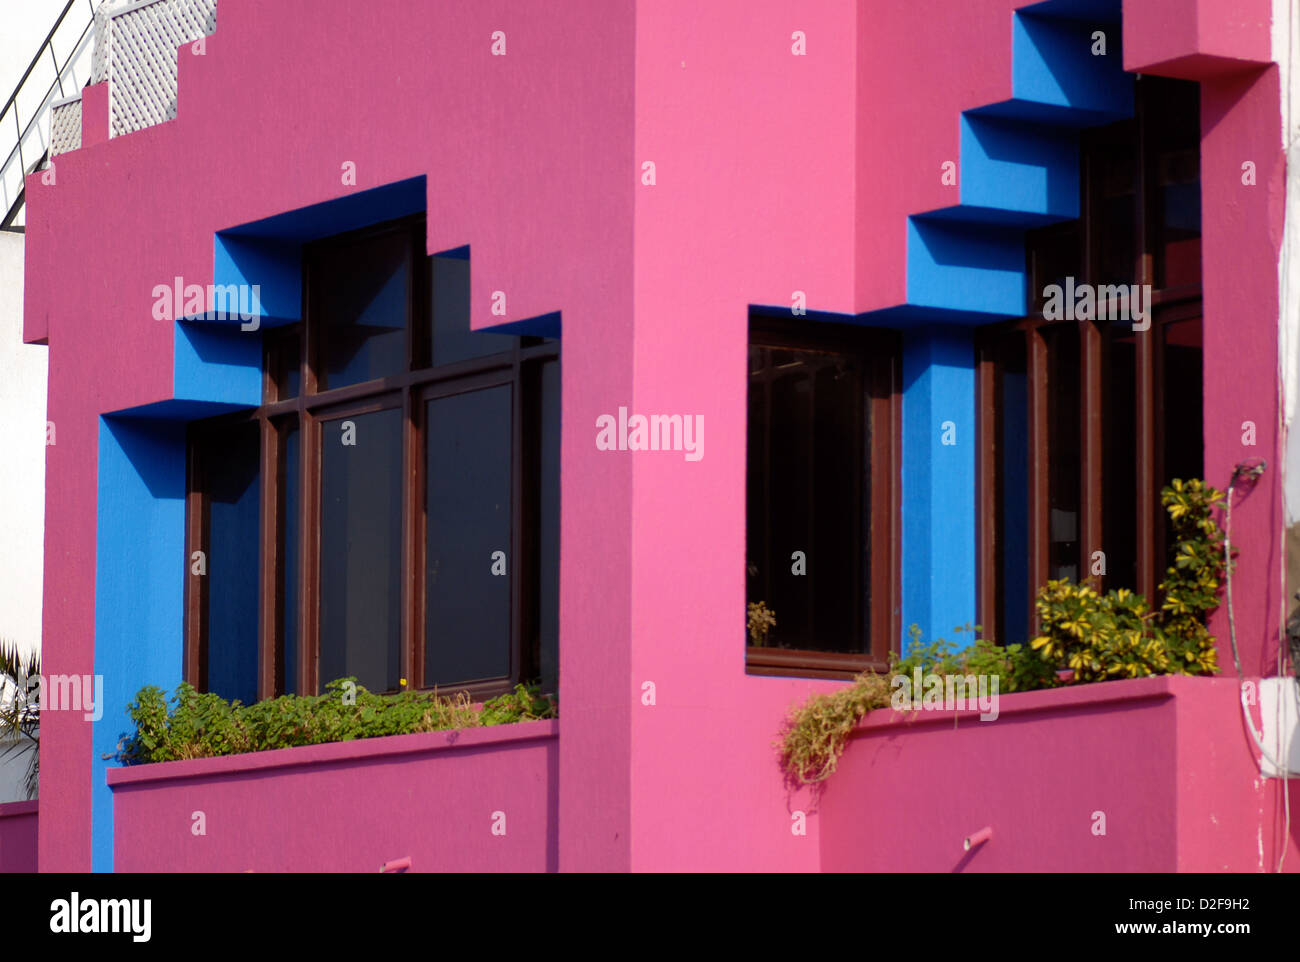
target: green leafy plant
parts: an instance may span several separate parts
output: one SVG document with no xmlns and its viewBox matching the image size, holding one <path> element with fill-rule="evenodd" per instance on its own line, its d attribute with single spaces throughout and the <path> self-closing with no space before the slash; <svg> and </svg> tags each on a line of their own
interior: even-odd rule
<svg viewBox="0 0 1300 962">
<path fill-rule="evenodd" d="M 555 700 L 541 694 L 538 686 L 517 685 L 514 690 L 476 706 L 463 691 L 452 698 L 433 692 L 407 691 L 389 695 L 373 694 L 350 678 L 330 682 L 319 696 L 283 696 L 249 705 L 228 702 L 216 694 L 199 692 L 182 682 L 171 700 L 156 685 L 143 687 L 127 710 L 136 731 L 120 744 L 114 757 L 126 765 L 227 755 L 390 735 L 489 726 L 558 717 Z"/>
<path fill-rule="evenodd" d="M 31 691 L 29 681 L 40 676 L 40 653 L 32 652 L 25 658 L 20 654 L 16 643 L 0 640 L 0 738 L 9 743 L 0 756 L 5 757 L 24 750 L 29 750 L 28 763 L 24 787 L 29 798 L 36 798 L 39 782 L 39 696 Z"/>
<path fill-rule="evenodd" d="M 986 639 L 976 637 L 970 645 L 962 648 L 940 637 L 929 644 L 922 644 L 919 626 L 913 625 L 910 630 L 911 641 L 906 656 L 893 662 L 890 674 L 912 675 L 918 667 L 923 674 L 999 677 L 999 692 L 1024 691 L 1050 687 L 1058 683 L 1054 669 L 1029 646 L 1017 644 L 1002 647 Z M 967 625 L 954 629 L 956 634 L 970 632 L 978 634 L 980 627 Z"/>
<path fill-rule="evenodd" d="M 1159 610 L 1152 611 L 1146 598 L 1123 588 L 1101 594 L 1090 587 L 1061 580 L 1049 581 L 1036 598 L 1040 634 L 1029 643 L 1045 661 L 1074 671 L 1076 683 L 1165 674 L 1207 675 L 1217 672 L 1217 653 L 1205 619 L 1219 604 L 1218 592 L 1224 575 L 1223 534 L 1213 514 L 1224 494 L 1196 479 L 1188 481 L 1176 480 L 1162 491 L 1162 501 L 1171 519 L 1175 542 L 1174 559 L 1160 588 L 1164 600 Z"/>
<path fill-rule="evenodd" d="M 1173 560 L 1160 587 L 1164 599 L 1159 610 L 1152 612 L 1145 598 L 1124 588 L 1101 594 L 1091 587 L 1054 579 L 1040 589 L 1036 599 L 1040 634 L 1027 645 L 999 646 L 978 637 L 964 649 L 941 638 L 923 645 L 919 627 L 912 625 L 907 656 L 892 659 L 889 674 L 866 672 L 856 677 L 851 685 L 832 693 L 815 695 L 788 711 L 778 743 L 780 762 L 788 780 L 795 785 L 820 783 L 833 773 L 850 735 L 868 712 L 891 705 L 890 677 L 901 674 L 997 676 L 1000 692 L 1028 691 L 1062 685 L 1058 672 L 1072 669 L 1074 684 L 1160 674 L 1214 674 L 1217 670 L 1217 653 L 1205 619 L 1217 607 L 1224 574 L 1224 536 L 1213 513 L 1225 495 L 1199 480 L 1176 480 L 1162 491 L 1162 500 L 1171 520 L 1174 538 Z M 967 625 L 956 632 L 980 630 Z"/>
<path fill-rule="evenodd" d="M 835 692 L 815 695 L 787 713 L 778 744 L 780 762 L 788 780 L 795 785 L 820 783 L 832 774 L 852 732 L 870 711 L 891 706 L 893 690 L 892 679 L 900 674 L 910 678 L 918 668 L 923 675 L 950 676 L 984 675 L 998 678 L 999 691 L 1016 691 L 1048 686 L 1056 681 L 1052 668 L 1027 646 L 1015 645 L 1003 648 L 979 637 L 964 649 L 942 638 L 923 645 L 919 626 L 911 625 L 908 654 L 901 659 L 893 655 L 888 673 L 865 672 L 856 676 L 851 685 Z M 978 633 L 980 628 L 967 625 L 954 630 Z"/>
</svg>

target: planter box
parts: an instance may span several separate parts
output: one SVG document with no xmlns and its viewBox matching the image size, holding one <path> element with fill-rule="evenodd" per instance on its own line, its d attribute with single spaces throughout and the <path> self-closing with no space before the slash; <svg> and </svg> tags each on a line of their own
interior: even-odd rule
<svg viewBox="0 0 1300 962">
<path fill-rule="evenodd" d="M 550 720 L 455 731 L 403 735 L 213 758 L 110 769 L 115 829 L 115 870 L 120 872 L 201 871 L 378 872 L 382 864 L 410 857 L 410 871 L 544 871 L 556 869 L 558 721 Z"/>
<path fill-rule="evenodd" d="M 1257 753 L 1246 735 L 1235 678 L 1157 677 L 1002 696 L 997 720 L 981 723 L 976 712 L 925 712 L 904 716 L 889 710 L 872 712 L 855 732 L 819 803 L 822 870 L 889 872 L 922 871 L 1273 871 L 1285 844 L 1287 871 L 1300 871 L 1300 785 L 1292 782 L 1290 835 L 1283 830 L 1282 781 L 1262 778 Z M 987 827 L 992 837 L 967 851 L 962 842 Z"/>
</svg>

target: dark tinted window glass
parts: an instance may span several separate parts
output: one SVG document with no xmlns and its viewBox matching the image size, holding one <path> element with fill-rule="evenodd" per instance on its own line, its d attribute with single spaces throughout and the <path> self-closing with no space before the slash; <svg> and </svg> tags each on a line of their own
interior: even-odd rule
<svg viewBox="0 0 1300 962">
<path fill-rule="evenodd" d="M 864 369 L 857 355 L 751 346 L 749 391 L 748 602 L 765 602 L 778 622 L 766 639 L 768 647 L 859 653 L 867 651 L 863 614 L 865 603 L 864 555 L 868 552 L 863 515 L 863 464 L 866 439 Z"/>
<path fill-rule="evenodd" d="M 1162 329 L 1164 346 L 1163 371 L 1163 418 L 1162 431 L 1164 474 L 1162 485 L 1176 479 L 1201 478 L 1203 470 L 1202 321 L 1197 318 L 1164 325 Z"/>
<path fill-rule="evenodd" d="M 1103 384 L 1104 424 L 1102 433 L 1103 449 L 1102 479 L 1103 483 L 1102 527 L 1106 567 L 1105 588 L 1137 588 L 1137 562 L 1135 534 L 1137 530 L 1138 477 L 1136 442 L 1136 337 L 1150 334 L 1135 335 L 1129 323 L 1111 323 L 1104 329 Z"/>
<path fill-rule="evenodd" d="M 282 615 L 283 671 L 280 690 L 287 695 L 297 693 L 299 662 L 299 625 L 300 615 L 298 586 L 300 582 L 301 494 L 301 444 L 300 433 L 296 424 L 285 429 L 282 467 L 284 491 L 282 511 L 283 529 L 281 590 L 284 604 Z"/>
<path fill-rule="evenodd" d="M 207 543 L 208 614 L 207 621 L 207 690 L 249 704 L 257 702 L 258 674 L 259 484 L 259 429 L 256 421 L 207 434 L 200 455 L 209 493 L 209 519 Z"/>
<path fill-rule="evenodd" d="M 1200 133 L 1199 110 L 1199 85 L 1149 77 L 1157 94 L 1159 106 L 1153 121 L 1157 132 L 1159 147 L 1155 162 L 1156 184 L 1153 199 L 1159 212 L 1159 228 L 1155 248 L 1156 288 L 1198 284 L 1201 280 L 1201 205 L 1199 173 Z"/>
<path fill-rule="evenodd" d="M 295 328 L 264 331 L 266 373 L 270 376 L 266 379 L 264 397 L 266 401 L 286 400 L 297 396 L 301 386 L 301 356 L 300 337 Z"/>
<path fill-rule="evenodd" d="M 540 666 L 543 690 L 558 692 L 558 638 L 560 487 L 561 370 L 559 361 L 549 361 L 542 366 L 540 462 L 539 577 Z"/>
<path fill-rule="evenodd" d="M 454 255 L 440 255 L 429 258 L 433 333 L 432 342 L 433 364 L 437 365 L 472 359 L 511 350 L 515 340 L 514 336 L 471 331 L 469 319 L 470 283 L 470 261 L 459 253 Z"/>
<path fill-rule="evenodd" d="M 297 397 L 301 389 L 301 360 L 300 337 L 295 334 L 285 339 L 282 353 L 280 382 L 282 386 L 282 397 L 285 399 Z"/>
<path fill-rule="evenodd" d="M 999 426 L 998 468 L 1001 473 L 1001 535 L 999 542 L 1002 593 L 1001 606 L 1002 637 L 995 639 L 1000 644 L 1026 643 L 1029 636 L 1028 558 L 1030 545 L 1029 518 L 1028 382 L 1026 371 L 1025 334 L 1015 330 L 1001 342 L 1000 393 L 1002 406 Z"/>
<path fill-rule="evenodd" d="M 1081 472 L 1079 352 L 1079 330 L 1077 324 L 1067 322 L 1044 327 L 1042 333 L 1047 346 L 1048 363 L 1049 509 L 1049 578 L 1077 581 L 1079 577 L 1080 541 L 1080 476 Z"/>
<path fill-rule="evenodd" d="M 1097 222 L 1095 228 L 1102 240 L 1098 254 L 1098 276 L 1093 282 L 1100 285 L 1132 283 L 1137 275 L 1135 236 L 1136 218 L 1137 153 L 1135 128 L 1130 124 L 1118 128 L 1102 141 L 1092 158 Z"/>
<path fill-rule="evenodd" d="M 1050 285 L 1056 285 L 1066 290 L 1068 277 L 1073 277 L 1076 284 L 1081 283 L 1083 274 L 1077 221 L 1029 232 L 1026 244 L 1030 254 L 1030 268 L 1029 275 L 1031 287 L 1027 301 L 1032 312 L 1041 312 L 1046 298 L 1043 291 Z"/>
<path fill-rule="evenodd" d="M 511 448 L 511 390 L 508 385 L 427 401 L 426 665 L 425 684 L 436 685 L 502 677 L 510 672 L 510 587 L 517 561 L 511 554 L 510 534 Z"/>
<path fill-rule="evenodd" d="M 411 231 L 399 230 L 353 241 L 321 247 L 313 253 L 311 309 L 314 323 L 320 325 L 320 347 L 325 387 L 335 388 L 401 372 L 406 368 L 406 323 L 410 283 Z"/>
<path fill-rule="evenodd" d="M 400 410 L 390 409 L 327 421 L 322 424 L 320 568 L 320 688 L 340 677 L 356 676 L 360 684 L 373 691 L 396 690 L 400 679 L 401 465 L 402 418 Z"/>
</svg>

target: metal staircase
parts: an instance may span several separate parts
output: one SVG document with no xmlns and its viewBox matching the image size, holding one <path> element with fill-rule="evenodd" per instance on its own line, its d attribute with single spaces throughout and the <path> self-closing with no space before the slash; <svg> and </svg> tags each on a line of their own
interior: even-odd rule
<svg viewBox="0 0 1300 962">
<path fill-rule="evenodd" d="M 94 32 L 95 0 L 69 0 L 0 112 L 0 224 L 0 229 L 22 231 L 25 198 L 24 176 L 40 168 L 49 155 L 50 139 L 47 119 L 54 104 L 78 92 L 90 72 L 89 58 Z"/>
</svg>

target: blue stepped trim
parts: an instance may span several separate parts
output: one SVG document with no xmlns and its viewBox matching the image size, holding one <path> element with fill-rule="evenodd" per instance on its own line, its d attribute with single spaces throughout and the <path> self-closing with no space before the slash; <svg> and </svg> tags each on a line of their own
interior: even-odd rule
<svg viewBox="0 0 1300 962">
<path fill-rule="evenodd" d="M 259 332 L 243 331 L 229 322 L 215 323 L 182 321 L 176 323 L 174 341 L 174 373 L 173 396 L 178 401 L 198 401 L 241 407 L 257 406 L 260 402 L 262 393 L 262 340 Z"/>
<path fill-rule="evenodd" d="M 908 262 L 907 295 L 909 305 L 975 314 L 980 322 L 982 315 L 1009 317 L 1023 315 L 1025 311 L 1025 260 L 1023 231 L 1012 228 L 979 226 L 920 216 L 909 217 L 907 258 Z"/>
<path fill-rule="evenodd" d="M 302 290 L 301 243 L 292 240 L 280 241 L 229 233 L 215 235 L 213 285 L 257 286 L 259 292 L 257 318 L 259 327 L 273 327 L 296 322 L 301 319 Z M 226 323 L 236 322 L 235 318 L 220 320 L 210 317 L 205 319 Z M 246 297 L 242 303 L 250 303 L 251 297 Z"/>
<path fill-rule="evenodd" d="M 1077 137 L 1071 133 L 990 118 L 963 116 L 961 122 L 962 173 L 961 190 L 961 207 L 980 207 L 1050 219 L 1073 219 L 1079 217 L 1079 178 Z M 1025 219 L 1026 226 L 1041 221 Z"/>
<path fill-rule="evenodd" d="M 1117 28 L 1108 29 L 1095 23 L 1060 20 L 1016 12 L 1013 19 L 1013 98 L 1120 119 L 1132 114 L 1133 78 L 1123 71 L 1120 37 Z M 1095 56 L 1091 53 L 1094 30 L 1106 31 L 1106 56 Z"/>
<path fill-rule="evenodd" d="M 302 243 L 426 210 L 426 177 L 421 175 L 400 182 L 351 194 L 328 201 L 236 226 L 220 232 L 220 236 L 252 237 Z"/>
<path fill-rule="evenodd" d="M 1023 8 L 1020 12 L 1036 16 L 1093 22 L 1103 25 L 1118 26 L 1122 20 L 1122 0 L 1046 0 Z"/>
<path fill-rule="evenodd" d="M 969 326 L 1021 315 L 1026 311 L 1024 230 L 1079 216 L 1078 130 L 1132 116 L 1134 79 L 1123 71 L 1119 0 L 1051 0 L 1013 12 L 1012 99 L 967 110 L 961 116 L 960 204 L 911 215 L 907 226 L 907 304 L 863 315 L 868 323 L 942 322 Z M 1099 28 L 1107 34 L 1106 56 L 1092 55 L 1092 35 Z"/>
</svg>

